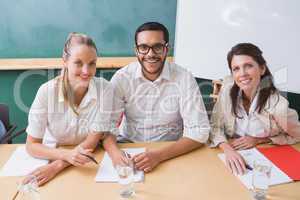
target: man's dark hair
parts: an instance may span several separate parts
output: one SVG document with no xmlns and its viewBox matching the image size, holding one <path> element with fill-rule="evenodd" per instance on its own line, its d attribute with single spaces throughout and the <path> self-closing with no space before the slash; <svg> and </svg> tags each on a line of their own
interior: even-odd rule
<svg viewBox="0 0 300 200">
<path fill-rule="evenodd" d="M 135 33 L 135 43 L 137 46 L 137 39 L 138 33 L 145 31 L 162 31 L 163 33 L 165 42 L 168 43 L 169 41 L 169 33 L 167 29 L 163 24 L 156 22 L 147 22 L 143 24 L 138 27 Z"/>
</svg>

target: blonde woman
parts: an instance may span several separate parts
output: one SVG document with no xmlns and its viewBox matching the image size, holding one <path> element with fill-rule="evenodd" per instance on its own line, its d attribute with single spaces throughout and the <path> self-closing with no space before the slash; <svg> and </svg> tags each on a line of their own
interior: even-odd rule
<svg viewBox="0 0 300 200">
<path fill-rule="evenodd" d="M 63 67 L 61 75 L 43 84 L 39 89 L 29 112 L 28 121 L 26 146 L 27 150 L 32 156 L 50 160 L 49 164 L 35 170 L 32 174 L 36 176 L 39 185 L 43 185 L 65 168 L 71 165 L 77 166 L 81 166 L 91 161 L 85 154 L 93 157 L 93 152 L 100 140 L 103 140 L 103 145 L 110 155 L 114 163 L 123 162 L 123 155 L 116 145 L 114 136 L 110 135 L 111 125 L 111 115 L 113 92 L 112 88 L 109 83 L 104 79 L 95 77 L 97 57 L 97 49 L 95 44 L 91 38 L 83 34 L 71 33 L 66 41 L 63 52 Z M 50 148 L 49 146 L 76 145 L 73 149 Z"/>
<path fill-rule="evenodd" d="M 246 171 L 244 160 L 236 150 L 248 149 L 263 143 L 271 143 L 280 145 L 289 144 L 293 144 L 300 141 L 300 124 L 298 120 L 297 112 L 289 107 L 289 103 L 284 97 L 280 95 L 273 83 L 273 78 L 260 49 L 255 45 L 248 43 L 240 43 L 233 47 L 228 54 L 227 59 L 232 76 L 226 79 L 212 114 L 212 129 L 210 137 L 211 145 L 220 147 L 224 152 L 226 156 L 226 163 L 233 173 L 242 174 Z"/>
</svg>

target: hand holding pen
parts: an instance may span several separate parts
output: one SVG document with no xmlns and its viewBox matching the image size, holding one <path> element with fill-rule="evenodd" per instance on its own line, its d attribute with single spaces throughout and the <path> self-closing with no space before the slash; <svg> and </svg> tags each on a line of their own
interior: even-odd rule
<svg viewBox="0 0 300 200">
<path fill-rule="evenodd" d="M 93 162 L 98 165 L 99 164 L 94 157 L 91 156 L 86 154 L 80 153 L 81 155 L 85 156 Z"/>
<path fill-rule="evenodd" d="M 125 156 L 127 163 L 128 166 L 132 167 L 134 175 L 136 172 L 136 171 L 133 160 L 132 161 L 132 156 L 127 152 L 124 150 L 122 150 L 122 151 Z"/>
<path fill-rule="evenodd" d="M 92 150 L 93 149 L 83 149 L 79 144 L 77 147 L 70 151 L 70 149 L 66 154 L 64 160 L 65 160 L 71 164 L 75 166 L 82 166 L 91 161 L 93 157 Z M 90 158 L 88 157 L 92 157 Z"/>
<path fill-rule="evenodd" d="M 254 169 L 249 165 L 249 164 L 245 163 L 246 170 L 247 169 L 251 171 Z"/>
<path fill-rule="evenodd" d="M 78 148 L 79 148 L 79 152 L 81 155 L 86 157 L 87 158 L 91 161 L 98 165 L 99 164 L 91 154 L 90 150 L 86 150 L 81 147 L 81 145 L 79 145 Z"/>
</svg>

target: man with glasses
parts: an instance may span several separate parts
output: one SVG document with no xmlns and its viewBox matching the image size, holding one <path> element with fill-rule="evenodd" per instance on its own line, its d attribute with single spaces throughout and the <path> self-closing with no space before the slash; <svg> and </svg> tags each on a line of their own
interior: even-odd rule
<svg viewBox="0 0 300 200">
<path fill-rule="evenodd" d="M 168 146 L 158 149 L 152 150 L 148 150 L 144 153 L 138 154 L 132 158 L 137 169 L 149 172 L 160 163 L 164 161 L 191 151 L 201 146 L 202 143 L 206 143 L 209 133 L 209 124 L 203 101 L 197 84 L 192 74 L 187 71 L 183 68 L 175 64 L 166 61 L 169 48 L 169 33 L 165 26 L 156 22 L 149 22 L 142 25 L 136 30 L 135 37 L 135 49 L 138 62 L 131 63 L 115 73 L 111 81 L 115 89 L 114 104 L 115 112 L 113 115 L 114 124 L 118 124 L 117 122 L 123 114 L 122 129 L 118 136 L 118 140 L 122 140 L 134 142 L 176 141 Z"/>
</svg>

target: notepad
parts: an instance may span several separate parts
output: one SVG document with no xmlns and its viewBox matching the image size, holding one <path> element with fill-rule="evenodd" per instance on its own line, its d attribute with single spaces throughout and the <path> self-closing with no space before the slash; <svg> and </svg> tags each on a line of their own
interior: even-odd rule
<svg viewBox="0 0 300 200">
<path fill-rule="evenodd" d="M 98 169 L 95 179 L 96 182 L 118 182 L 118 175 L 113 165 L 112 161 L 107 152 L 105 152 L 104 157 Z M 140 153 L 145 152 L 145 148 L 124 148 L 126 149 L 121 149 L 123 150 L 130 154 L 132 156 L 133 156 Z M 135 173 L 134 178 L 134 182 L 140 182 L 144 181 L 144 172 L 139 170 L 138 169 Z"/>
<path fill-rule="evenodd" d="M 251 149 L 238 151 L 242 156 L 249 166 L 250 165 L 253 169 L 253 163 L 255 159 L 264 159 L 269 161 L 272 165 L 270 180 L 270 185 L 274 185 L 291 182 L 294 181 L 275 165 L 270 161 L 261 153 L 255 148 Z M 247 169 L 246 173 L 243 175 L 235 175 L 248 189 L 252 189 L 252 179 L 253 171 L 251 171 Z M 218 156 L 225 164 L 225 155 L 223 152 L 222 154 L 218 154 Z"/>
<path fill-rule="evenodd" d="M 48 160 L 40 159 L 35 158 L 28 154 L 26 150 L 25 146 L 20 146 L 15 150 L 9 159 L 2 168 L 0 172 L 0 176 L 25 176 L 29 174 L 37 168 L 45 165 L 49 162 Z"/>
</svg>

